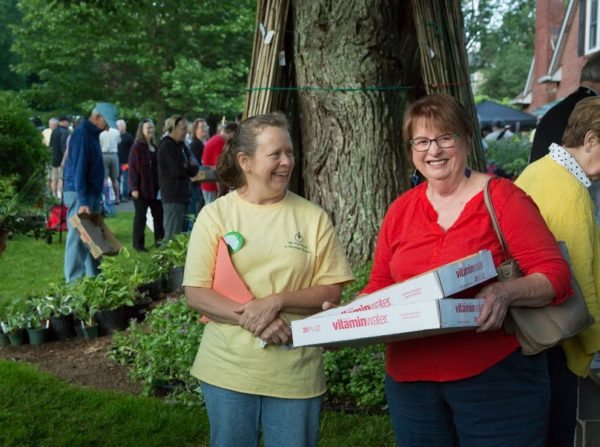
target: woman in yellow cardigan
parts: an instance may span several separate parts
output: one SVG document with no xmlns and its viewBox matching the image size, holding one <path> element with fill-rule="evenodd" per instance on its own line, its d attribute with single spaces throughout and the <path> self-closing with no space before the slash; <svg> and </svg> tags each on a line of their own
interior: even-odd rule
<svg viewBox="0 0 600 447">
<path fill-rule="evenodd" d="M 585 99 L 579 102 L 570 116 L 561 146 L 555 143 L 551 144 L 549 154 L 527 167 L 515 183 L 531 196 L 538 206 L 548 226 L 558 240 L 564 240 L 568 247 L 574 273 L 581 287 L 590 312 L 597 321 L 577 336 L 550 350 L 548 354 L 552 394 L 549 427 L 548 446 L 567 446 L 572 447 L 576 420 L 577 392 L 577 376 L 584 377 L 588 375 L 590 363 L 595 352 L 600 351 L 600 258 L 600 229 L 595 220 L 594 206 L 588 190 L 592 181 L 600 181 L 600 96 Z"/>
</svg>

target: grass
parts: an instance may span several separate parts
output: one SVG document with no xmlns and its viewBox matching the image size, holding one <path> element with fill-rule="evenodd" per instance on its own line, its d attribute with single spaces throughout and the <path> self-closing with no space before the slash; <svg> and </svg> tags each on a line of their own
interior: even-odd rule
<svg viewBox="0 0 600 447">
<path fill-rule="evenodd" d="M 100 446 L 104 447 L 151 446 L 208 446 L 209 429 L 205 411 L 200 408 L 190 408 L 168 404 L 158 399 L 135 396 L 74 386 L 66 383 L 29 365 L 14 362 L 0 361 L 0 445 L 4 447 L 19 446 Z M 43 289 L 49 282 L 63 282 L 64 235 L 63 240 L 60 244 L 56 235 L 49 246 L 45 241 L 26 237 L 16 237 L 8 242 L 7 250 L 0 258 L 0 308 L 11 300 L 24 298 L 28 292 Z M 324 410 L 321 420 L 320 447 L 337 447 L 341 445 L 393 446 L 394 442 L 389 418 L 385 415 L 348 414 Z M 131 248 L 132 212 L 121 212 L 115 217 L 107 219 L 107 224 L 125 248 Z M 154 241 L 148 230 L 146 236 L 147 246 Z M 147 257 L 147 254 L 132 253 L 132 256 Z"/>
<path fill-rule="evenodd" d="M 119 447 L 138 446 L 208 446 L 209 431 L 207 415 L 203 409 L 168 404 L 158 399 L 126 395 L 121 393 L 97 390 L 69 385 L 47 373 L 41 372 L 34 367 L 16 362 L 0 361 L 0 428 L 0 443 L 3 447 L 22 446 L 56 447 L 85 446 Z M 381 415 L 348 414 L 324 411 L 322 417 L 319 447 L 337 447 L 341 445 L 393 446 L 393 437 L 388 417 Z"/>
<path fill-rule="evenodd" d="M 48 245 L 44 239 L 36 240 L 31 237 L 17 236 L 8 241 L 7 249 L 0 257 L 0 308 L 11 301 L 23 299 L 29 292 L 43 289 L 51 282 L 63 282 L 64 247 L 67 233 L 63 233 L 62 243 L 59 242 L 58 234 L 54 234 L 52 243 Z M 148 256 L 147 254 L 134 252 L 131 248 L 133 212 L 123 211 L 118 213 L 115 217 L 107 218 L 106 223 L 124 247 L 128 248 L 132 256 L 143 258 Z M 146 245 L 150 246 L 153 242 L 152 233 L 146 228 Z"/>
</svg>

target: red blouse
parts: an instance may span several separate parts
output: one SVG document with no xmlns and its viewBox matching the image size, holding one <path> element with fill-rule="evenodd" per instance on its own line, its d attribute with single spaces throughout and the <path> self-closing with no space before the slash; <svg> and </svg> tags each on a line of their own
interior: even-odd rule
<svg viewBox="0 0 600 447">
<path fill-rule="evenodd" d="M 445 231 L 437 224 L 438 216 L 426 195 L 427 182 L 402 195 L 392 203 L 383 221 L 377 242 L 373 266 L 369 281 L 362 292 L 369 293 L 485 249 L 491 250 L 496 267 L 504 260 L 501 248 L 483 200 L 483 192 L 478 193 L 467 203 L 455 223 Z M 519 347 L 517 339 L 501 330 L 476 334 L 475 330 L 391 343 L 387 346 L 387 373 L 397 381 L 450 381 L 471 377 L 480 373 L 503 359 Z M 554 302 L 559 303 L 570 295 L 570 274 L 568 264 L 563 260 L 554 237 L 546 225 L 536 205 L 524 192 L 507 180 L 497 179 L 490 183 L 490 192 L 499 223 L 512 255 L 516 258 L 524 274 L 542 273 L 549 279 L 556 293 Z M 485 284 L 458 293 L 456 297 L 474 297 Z"/>
</svg>

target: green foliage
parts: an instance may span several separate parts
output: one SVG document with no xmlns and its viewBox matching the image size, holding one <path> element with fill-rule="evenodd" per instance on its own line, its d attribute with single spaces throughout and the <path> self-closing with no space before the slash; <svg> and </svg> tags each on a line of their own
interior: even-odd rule
<svg viewBox="0 0 600 447">
<path fill-rule="evenodd" d="M 185 266 L 187 251 L 190 235 L 186 233 L 182 233 L 177 235 L 172 239 L 168 241 L 154 251 L 151 257 L 151 265 L 145 273 L 150 277 L 166 277 L 174 267 Z"/>
<path fill-rule="evenodd" d="M 18 90 L 24 86 L 24 77 L 17 74 L 10 69 L 11 65 L 15 64 L 18 60 L 15 54 L 9 51 L 13 42 L 13 35 L 8 25 L 20 22 L 20 15 L 17 8 L 17 0 L 0 0 L 0 54 L 2 54 L 3 62 L 0 66 L 0 90 Z"/>
<path fill-rule="evenodd" d="M 198 321 L 198 313 L 190 309 L 183 298 L 169 299 L 156 307 L 148 314 L 144 323 L 140 324 L 133 322 L 125 332 L 117 333 L 113 336 L 113 345 L 110 356 L 120 363 L 129 366 L 131 378 L 143 384 L 144 395 L 150 395 L 158 383 L 167 383 L 175 386 L 173 398 L 190 403 L 201 402 L 198 380 L 190 375 L 190 369 L 195 357 L 205 326 Z"/>
<path fill-rule="evenodd" d="M 13 235 L 18 234 L 39 236 L 42 230 L 45 218 L 41 209 L 31 205 L 32 198 L 23 193 L 17 192 L 16 185 L 18 177 L 15 175 L 4 177 L 0 177 L 0 230 L 11 232 Z"/>
<path fill-rule="evenodd" d="M 465 24 L 465 35 L 471 73 L 482 70 L 484 81 L 478 93 L 484 94 L 496 99 L 513 98 L 524 88 L 534 50 L 535 6 L 535 0 L 516 0 L 508 3 L 502 0 L 462 0 L 462 7 Z"/>
<path fill-rule="evenodd" d="M 74 296 L 69 285 L 62 283 L 50 283 L 46 289 L 41 292 L 39 305 L 48 313 L 53 317 L 57 317 L 69 315 L 73 312 L 73 305 L 75 301 Z"/>
<path fill-rule="evenodd" d="M 243 96 L 252 48 L 252 37 L 254 29 L 255 2 L 251 0 L 205 0 L 200 4 L 191 0 L 137 1 L 114 0 L 100 9 L 96 1 L 64 2 L 48 2 L 44 0 L 21 0 L 18 5 L 23 18 L 11 27 L 14 37 L 13 52 L 20 58 L 14 69 L 23 76 L 35 75 L 38 79 L 25 93 L 27 100 L 41 110 L 84 111 L 84 101 L 102 99 L 117 103 L 125 110 L 134 111 L 140 116 L 155 116 L 160 121 L 173 111 L 207 115 L 211 114 L 231 116 L 239 111 L 238 105 Z M 213 91 L 219 100 L 212 99 Z"/>
<path fill-rule="evenodd" d="M 103 288 L 99 286 L 96 278 L 88 277 L 84 277 L 71 284 L 71 288 L 73 296 L 72 310 L 75 318 L 82 321 L 87 328 L 95 325 L 95 321 L 94 317 L 96 312 L 100 310 Z"/>
<path fill-rule="evenodd" d="M 22 107 L 22 103 L 12 94 L 0 92 L 0 157 L 2 161 L 0 165 L 0 177 L 7 177 L 16 176 L 15 188 L 21 195 L 21 200 L 26 199 L 32 202 L 39 198 L 43 192 L 45 179 L 44 170 L 46 163 L 49 159 L 49 152 L 42 142 L 41 134 L 31 123 L 28 118 L 28 112 Z"/>
<path fill-rule="evenodd" d="M 485 153 L 487 166 L 494 164 L 495 174 L 505 176 L 511 178 L 516 178 L 523 170 L 527 166 L 531 145 L 526 137 L 522 138 L 516 135 L 508 140 L 503 139 L 499 141 L 494 141 L 488 142 L 488 148 Z"/>
</svg>

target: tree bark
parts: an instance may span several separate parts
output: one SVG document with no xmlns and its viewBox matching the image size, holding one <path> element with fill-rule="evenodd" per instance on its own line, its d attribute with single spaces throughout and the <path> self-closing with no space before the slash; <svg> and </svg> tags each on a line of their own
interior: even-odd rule
<svg viewBox="0 0 600 447">
<path fill-rule="evenodd" d="M 294 56 L 301 136 L 301 151 L 304 185 L 306 197 L 324 208 L 330 215 L 353 266 L 361 265 L 371 259 L 380 223 L 390 203 L 409 187 L 412 168 L 402 141 L 402 119 L 407 101 L 422 94 L 415 86 L 422 85 L 415 32 L 410 3 L 393 0 L 310 0 L 295 0 L 292 5 L 294 18 Z"/>
</svg>

